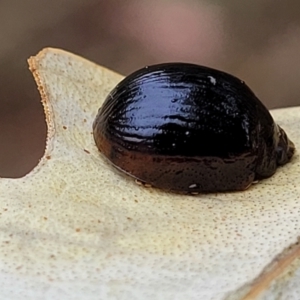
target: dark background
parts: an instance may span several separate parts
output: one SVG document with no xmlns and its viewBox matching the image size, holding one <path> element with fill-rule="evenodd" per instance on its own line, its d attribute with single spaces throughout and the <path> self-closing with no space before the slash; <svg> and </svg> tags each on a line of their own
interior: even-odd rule
<svg viewBox="0 0 300 300">
<path fill-rule="evenodd" d="M 62 48 L 78 54 L 125 75 L 145 65 L 169 61 L 183 61 L 201 64 L 224 70 L 237 76 L 246 81 L 268 108 L 284 107 L 300 104 L 300 0 L 253 0 L 249 1 L 233 0 L 222 1 L 188 0 L 97 0 L 0 0 L 0 165 L 0 177 L 19 177 L 27 173 L 36 165 L 44 150 L 46 129 L 40 98 L 26 62 L 27 58 L 47 46 Z"/>
</svg>

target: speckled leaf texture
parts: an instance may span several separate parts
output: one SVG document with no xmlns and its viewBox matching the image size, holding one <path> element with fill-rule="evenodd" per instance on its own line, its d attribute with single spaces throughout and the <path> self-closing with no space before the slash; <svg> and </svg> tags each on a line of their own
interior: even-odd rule
<svg viewBox="0 0 300 300">
<path fill-rule="evenodd" d="M 110 90 L 121 80 L 122 76 L 65 51 L 47 48 L 29 60 L 30 67 L 40 91 L 48 128 L 48 136 L 44 155 L 37 166 L 25 177 L 17 179 L 0 178 L 0 299 L 58 299 L 145 300 L 160 299 L 164 300 L 261 299 L 300 299 L 300 248 L 297 243 L 300 232 L 300 173 L 299 156 L 297 151 L 291 163 L 279 169 L 273 177 L 262 181 L 243 192 L 189 196 L 173 194 L 137 185 L 132 179 L 118 172 L 102 157 L 95 145 L 92 134 L 92 124 L 98 110 Z M 300 144 L 300 108 L 290 108 L 272 111 L 275 120 L 288 134 L 298 149 Z"/>
</svg>

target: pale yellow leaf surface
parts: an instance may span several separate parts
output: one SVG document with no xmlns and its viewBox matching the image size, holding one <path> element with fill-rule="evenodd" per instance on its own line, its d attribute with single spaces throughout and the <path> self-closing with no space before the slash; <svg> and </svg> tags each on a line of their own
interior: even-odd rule
<svg viewBox="0 0 300 300">
<path fill-rule="evenodd" d="M 262 181 L 243 192 L 191 196 L 179 195 L 139 186 L 130 178 L 116 171 L 98 152 L 92 136 L 92 124 L 98 110 L 110 90 L 121 80 L 122 76 L 65 51 L 46 48 L 28 62 L 41 92 L 48 128 L 48 135 L 45 153 L 37 167 L 25 177 L 17 179 L 0 178 L 0 299 L 150 299 L 177 300 L 242 299 L 249 294 L 252 299 L 271 299 L 280 292 L 290 292 L 290 299 L 297 299 L 296 278 L 300 278 L 298 254 L 269 279 L 260 281 L 258 279 L 272 262 L 286 248 L 295 243 L 300 232 L 300 169 L 298 152 L 289 164 L 279 169 L 272 178 Z M 300 142 L 300 107 L 272 111 L 274 118 L 285 130 L 298 149 Z M 262 287 L 257 287 L 258 282 L 262 282 Z"/>
</svg>

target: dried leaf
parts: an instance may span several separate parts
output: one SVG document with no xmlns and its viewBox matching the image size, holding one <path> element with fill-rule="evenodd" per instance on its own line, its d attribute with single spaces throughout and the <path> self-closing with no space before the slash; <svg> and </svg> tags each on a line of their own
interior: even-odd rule
<svg viewBox="0 0 300 300">
<path fill-rule="evenodd" d="M 0 178 L 0 295 L 2 299 L 183 299 L 274 299 L 283 295 L 281 299 L 298 299 L 300 294 L 298 282 L 300 278 L 299 247 L 296 243 L 300 230 L 300 189 L 298 185 L 300 174 L 299 157 L 297 153 L 291 163 L 279 169 L 272 178 L 262 181 L 243 192 L 189 196 L 177 195 L 138 186 L 132 179 L 121 174 L 105 161 L 96 148 L 92 134 L 92 123 L 98 109 L 109 92 L 122 77 L 75 55 L 57 49 L 46 49 L 28 61 L 41 93 L 48 127 L 48 135 L 45 154 L 35 169 L 25 177 L 17 179 Z M 286 131 L 297 147 L 299 142 L 300 108 L 278 109 L 272 112 L 276 120 Z"/>
</svg>

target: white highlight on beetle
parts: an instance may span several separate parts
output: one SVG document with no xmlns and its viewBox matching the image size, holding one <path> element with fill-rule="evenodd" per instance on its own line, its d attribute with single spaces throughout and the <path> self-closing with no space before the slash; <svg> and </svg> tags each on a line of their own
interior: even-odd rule
<svg viewBox="0 0 300 300">
<path fill-rule="evenodd" d="M 189 187 L 190 189 L 198 187 L 197 186 L 197 184 L 191 184 Z"/>
<path fill-rule="evenodd" d="M 211 83 L 214 85 L 216 84 L 216 79 L 214 77 L 210 76 L 207 77 L 209 78 Z"/>
</svg>

